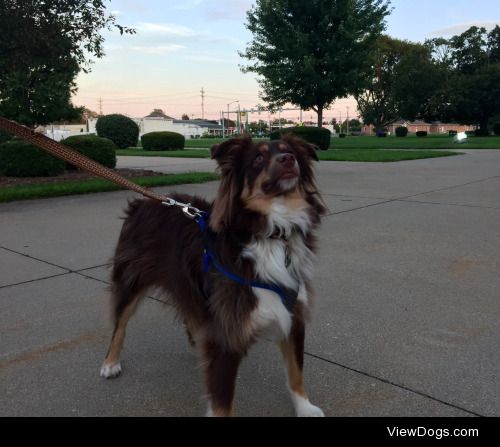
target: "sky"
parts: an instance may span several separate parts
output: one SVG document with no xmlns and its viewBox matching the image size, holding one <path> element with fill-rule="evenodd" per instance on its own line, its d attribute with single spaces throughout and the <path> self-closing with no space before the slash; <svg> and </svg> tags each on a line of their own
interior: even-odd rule
<svg viewBox="0 0 500 447">
<path fill-rule="evenodd" d="M 77 80 L 78 91 L 73 100 L 75 104 L 99 112 L 101 106 L 103 114 L 122 113 L 132 117 L 143 117 L 157 107 L 168 115 L 179 119 L 183 113 L 195 119 L 202 116 L 202 87 L 204 91 L 204 118 L 218 119 L 222 110 L 251 109 L 262 103 L 259 97 L 259 88 L 255 74 L 243 74 L 240 69 L 247 61 L 238 55 L 238 51 L 244 51 L 252 36 L 245 26 L 247 12 L 255 0 L 110 0 L 107 11 L 115 15 L 119 24 L 135 28 L 137 33 L 133 36 L 104 31 L 106 57 L 94 61 L 89 74 L 80 73 Z M 386 33 L 396 38 L 422 42 L 427 38 L 446 37 L 461 33 L 473 25 L 484 26 L 489 29 L 500 23 L 500 0 L 391 0 L 392 12 L 387 19 Z M 351 98 L 337 100 L 325 114 L 325 119 L 356 117 L 356 102 Z M 299 111 L 284 111 L 281 116 L 295 119 L 299 118 Z M 268 119 L 267 113 L 254 113 L 249 120 Z M 316 113 L 303 111 L 303 120 L 314 120 Z"/>
</svg>

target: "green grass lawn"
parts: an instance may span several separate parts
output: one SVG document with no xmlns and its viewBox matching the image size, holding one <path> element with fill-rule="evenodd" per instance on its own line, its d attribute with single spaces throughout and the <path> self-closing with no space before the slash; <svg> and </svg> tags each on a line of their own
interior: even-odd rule
<svg viewBox="0 0 500 447">
<path fill-rule="evenodd" d="M 459 155 L 459 152 L 428 150 L 417 150 L 413 151 L 409 150 L 389 150 L 367 149 L 363 150 L 351 149 L 331 150 L 318 152 L 319 159 L 323 161 L 340 161 L 363 162 L 395 162 L 407 160 L 411 160 L 441 157 Z"/>
<path fill-rule="evenodd" d="M 122 189 L 121 187 L 109 181 L 102 179 L 90 179 L 92 180 L 69 181 L 58 183 L 9 186 L 0 188 L 0 202 L 9 202 L 17 200 L 21 200 L 36 199 L 61 196 L 102 192 L 113 191 Z M 157 176 L 135 177 L 130 180 L 142 186 L 149 187 L 169 186 L 182 184 L 197 183 L 201 183 L 216 180 L 219 178 L 216 174 L 207 172 L 201 173 L 189 173 Z"/>
<path fill-rule="evenodd" d="M 372 137 L 368 136 L 340 138 L 333 138 L 329 149 L 423 149 L 427 150 L 442 149 L 500 149 L 500 137 L 472 137 L 468 138 L 468 142 L 464 144 L 459 144 L 453 143 L 452 137 L 445 135 L 433 135 L 425 137 L 418 137 L 412 135 L 402 138 L 391 136 L 384 138 Z M 217 144 L 224 140 L 218 138 L 186 139 L 186 149 L 203 148 L 210 148 L 213 144 Z M 265 141 L 265 139 L 256 139 L 261 140 Z"/>
<path fill-rule="evenodd" d="M 411 151 L 409 150 L 400 150 L 356 149 L 347 149 L 333 150 L 331 149 L 326 151 L 318 151 L 317 153 L 320 160 L 329 161 L 379 162 L 396 162 L 398 161 L 440 157 L 444 156 L 457 155 L 455 152 L 426 150 Z M 200 158 L 207 158 L 211 155 L 207 149 L 189 149 L 173 151 L 145 151 L 135 148 L 117 151 L 117 155 L 161 157 L 177 157 Z"/>
<path fill-rule="evenodd" d="M 470 137 L 465 144 L 455 144 L 450 136 L 430 136 L 424 137 L 408 136 L 403 138 L 392 136 L 384 138 L 364 136 L 360 137 L 333 138 L 331 142 L 330 149 L 421 149 L 425 150 L 444 149 L 500 149 L 500 137 Z"/>
</svg>

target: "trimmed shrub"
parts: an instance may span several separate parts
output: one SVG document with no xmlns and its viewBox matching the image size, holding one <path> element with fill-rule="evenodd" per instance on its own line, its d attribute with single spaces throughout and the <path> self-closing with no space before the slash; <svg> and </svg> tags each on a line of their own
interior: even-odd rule
<svg viewBox="0 0 500 447">
<path fill-rule="evenodd" d="M 395 128 L 395 133 L 397 137 L 406 137 L 408 134 L 408 128 L 403 126 L 402 126 Z"/>
<path fill-rule="evenodd" d="M 475 131 L 467 131 L 465 132 L 467 136 L 468 137 L 472 137 L 476 136 Z"/>
<path fill-rule="evenodd" d="M 85 135 L 81 136 L 72 136 L 63 140 L 62 143 L 74 149 L 78 152 L 103 165 L 109 168 L 114 168 L 116 165 L 116 151 L 118 148 L 110 139 L 89 135 Z M 67 163 L 67 169 L 77 169 L 74 165 Z"/>
<path fill-rule="evenodd" d="M 12 137 L 13 136 L 3 130 L 1 128 L 0 131 L 0 144 L 9 141 Z"/>
<path fill-rule="evenodd" d="M 292 127 L 274 131 L 270 135 L 270 140 L 276 140 L 280 139 L 282 135 L 289 133 L 293 134 L 318 147 L 318 148 L 322 150 L 326 150 L 329 148 L 331 140 L 331 133 L 328 129 L 315 127 Z"/>
<path fill-rule="evenodd" d="M 474 132 L 474 136 L 479 137 L 486 137 L 490 136 L 490 133 L 488 129 L 476 129 Z"/>
<path fill-rule="evenodd" d="M 416 134 L 417 137 L 426 137 L 428 136 L 428 132 L 426 131 L 417 131 Z"/>
<path fill-rule="evenodd" d="M 348 136 L 344 133 L 340 133 L 339 136 L 339 138 L 345 138 Z"/>
<path fill-rule="evenodd" d="M 496 123 L 495 122 L 493 129 L 494 133 L 496 136 L 500 136 L 500 122 Z"/>
<path fill-rule="evenodd" d="M 55 176 L 64 172 L 65 168 L 65 162 L 55 157 L 36 147 L 31 145 L 20 139 L 14 138 L 0 145 L 0 175 L 15 177 Z"/>
<path fill-rule="evenodd" d="M 455 130 L 449 130 L 449 136 L 452 137 L 456 136 L 458 132 Z"/>
<path fill-rule="evenodd" d="M 123 115 L 116 114 L 99 117 L 96 123 L 96 129 L 98 137 L 107 138 L 113 141 L 119 148 L 123 149 L 137 145 L 139 134 L 139 127 L 133 120 Z"/>
<path fill-rule="evenodd" d="M 162 131 L 164 132 L 153 132 L 142 135 L 141 139 L 141 143 L 144 150 L 149 151 L 174 150 L 177 149 L 184 149 L 185 143 L 185 137 L 181 134 L 174 132 Z"/>
<path fill-rule="evenodd" d="M 377 137 L 383 138 L 387 137 L 387 132 L 385 131 L 378 131 L 376 134 Z"/>
</svg>

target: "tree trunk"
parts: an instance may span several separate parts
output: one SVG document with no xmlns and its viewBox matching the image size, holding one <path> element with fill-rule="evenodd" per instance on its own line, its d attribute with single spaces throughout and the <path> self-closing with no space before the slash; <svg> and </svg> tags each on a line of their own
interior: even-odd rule
<svg viewBox="0 0 500 447">
<path fill-rule="evenodd" d="M 322 127 L 323 119 L 323 108 L 322 106 L 318 106 L 317 110 L 318 120 L 318 127 L 320 128 Z"/>
<path fill-rule="evenodd" d="M 480 124 L 479 128 L 479 132 L 481 136 L 487 136 L 489 135 L 488 126 L 489 119 L 487 118 L 482 118 L 479 124 Z"/>
</svg>

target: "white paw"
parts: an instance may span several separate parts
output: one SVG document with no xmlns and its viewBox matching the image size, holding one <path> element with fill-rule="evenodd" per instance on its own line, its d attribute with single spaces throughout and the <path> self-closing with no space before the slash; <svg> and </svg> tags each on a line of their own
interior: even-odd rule
<svg viewBox="0 0 500 447">
<path fill-rule="evenodd" d="M 120 363 L 116 363 L 116 364 L 109 365 L 107 364 L 103 364 L 100 371 L 100 376 L 107 379 L 114 378 L 120 375 L 122 371 L 121 365 Z"/>
<path fill-rule="evenodd" d="M 296 393 L 292 393 L 292 398 L 295 406 L 296 412 L 298 417 L 324 417 L 324 413 L 318 406 L 312 405 L 308 399 Z"/>
<path fill-rule="evenodd" d="M 323 417 L 325 416 L 323 412 L 320 408 L 309 403 L 308 405 L 304 405 L 297 409 L 297 416 L 300 417 Z"/>
</svg>

